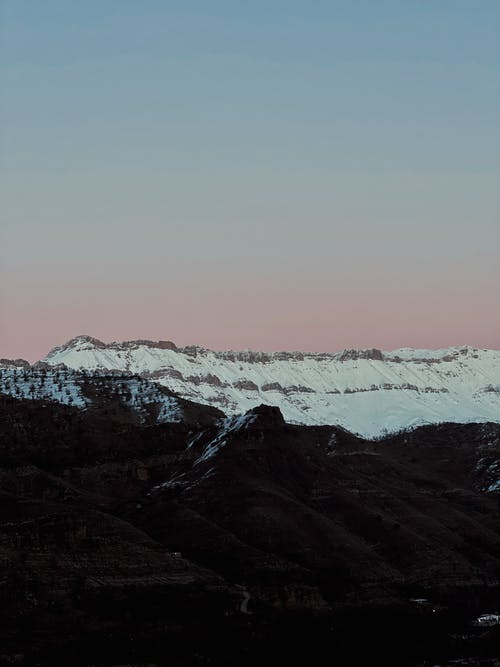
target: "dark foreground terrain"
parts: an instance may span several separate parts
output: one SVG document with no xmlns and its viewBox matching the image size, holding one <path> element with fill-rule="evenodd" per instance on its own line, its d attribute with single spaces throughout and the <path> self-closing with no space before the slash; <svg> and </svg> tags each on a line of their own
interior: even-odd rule
<svg viewBox="0 0 500 667">
<path fill-rule="evenodd" d="M 426 426 L 376 442 L 365 441 L 335 427 L 302 427 L 285 424 L 278 409 L 261 406 L 240 419 L 224 420 L 216 409 L 187 404 L 183 423 L 146 425 L 112 404 L 86 409 L 0 396 L 0 665 L 248 665 L 257 663 L 325 665 L 500 665 L 500 626 L 474 628 L 473 618 L 500 609 L 500 483 L 500 426 L 491 424 Z"/>
</svg>

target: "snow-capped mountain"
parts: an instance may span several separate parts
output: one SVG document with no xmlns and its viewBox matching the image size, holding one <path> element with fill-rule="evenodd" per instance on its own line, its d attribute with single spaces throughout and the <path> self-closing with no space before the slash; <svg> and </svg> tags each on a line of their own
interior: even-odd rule
<svg viewBox="0 0 500 667">
<path fill-rule="evenodd" d="M 227 351 L 217 352 L 194 346 L 179 348 L 172 342 L 140 340 L 107 344 L 88 336 L 80 336 L 53 350 L 42 360 L 49 365 L 63 364 L 72 369 L 103 370 L 118 370 L 139 375 L 166 387 L 183 398 L 220 408 L 229 415 L 242 413 L 262 403 L 278 406 L 288 422 L 308 424 L 334 424 L 369 437 L 427 423 L 500 421 L 500 351 L 475 349 L 467 346 L 433 350 L 400 349 L 389 352 L 377 350 L 346 350 L 336 354 L 327 353 Z"/>
</svg>

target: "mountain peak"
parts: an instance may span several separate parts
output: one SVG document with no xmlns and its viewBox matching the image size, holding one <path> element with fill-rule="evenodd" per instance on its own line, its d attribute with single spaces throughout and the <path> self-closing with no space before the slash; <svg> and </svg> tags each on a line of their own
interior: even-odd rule
<svg viewBox="0 0 500 667">
<path fill-rule="evenodd" d="M 261 404 L 249 410 L 244 415 L 248 417 L 255 417 L 252 421 L 253 427 L 257 426 L 262 428 L 273 428 L 283 426 L 285 422 L 283 415 L 279 407 L 263 404 Z"/>
<path fill-rule="evenodd" d="M 72 350 L 82 351 L 81 350 L 94 348 L 101 349 L 105 349 L 106 344 L 98 339 L 88 335 L 79 335 L 62 344 L 51 349 L 46 358 L 48 359 L 61 353 Z"/>
<path fill-rule="evenodd" d="M 80 351 L 96 349 L 101 350 L 123 350 L 136 349 L 140 347 L 154 348 L 164 350 L 176 350 L 177 348 L 173 342 L 168 340 L 162 340 L 154 341 L 146 339 L 139 339 L 120 342 L 115 341 L 110 343 L 106 343 L 96 338 L 89 335 L 78 335 L 60 346 L 54 347 L 48 354 L 46 358 L 49 359 L 63 352 L 70 351 Z"/>
</svg>

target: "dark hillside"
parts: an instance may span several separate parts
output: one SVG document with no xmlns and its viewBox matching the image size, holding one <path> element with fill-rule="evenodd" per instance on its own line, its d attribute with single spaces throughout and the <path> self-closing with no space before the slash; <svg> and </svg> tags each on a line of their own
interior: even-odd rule
<svg viewBox="0 0 500 667">
<path fill-rule="evenodd" d="M 113 413 L 94 400 L 94 409 L 82 410 L 52 403 L 0 397 L 0 570 L 2 641 L 0 664 L 159 664 L 189 665 L 250 664 L 266 658 L 301 663 L 327 651 L 343 664 L 366 664 L 367 656 L 382 655 L 386 664 L 411 665 L 469 655 L 500 656 L 497 629 L 477 631 L 469 624 L 475 615 L 498 608 L 500 588 L 500 531 L 498 494 L 493 491 L 500 454 L 500 426 L 491 424 L 443 425 L 426 427 L 373 442 L 332 427 L 303 427 L 286 424 L 278 409 L 262 406 L 242 417 L 222 420 L 212 408 L 190 404 L 190 417 L 183 422 L 166 424 L 138 423 L 119 410 Z"/>
</svg>

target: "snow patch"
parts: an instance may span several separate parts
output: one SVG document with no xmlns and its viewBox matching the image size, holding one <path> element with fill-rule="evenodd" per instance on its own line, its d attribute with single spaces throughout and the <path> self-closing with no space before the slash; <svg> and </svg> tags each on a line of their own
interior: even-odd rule
<svg viewBox="0 0 500 667">
<path fill-rule="evenodd" d="M 211 458 L 223 447 L 227 444 L 227 439 L 233 434 L 241 430 L 245 429 L 257 419 L 256 414 L 245 414 L 243 415 L 229 416 L 221 421 L 221 429 L 217 436 L 206 446 L 201 456 L 195 461 L 194 465 L 197 465 Z"/>
</svg>

